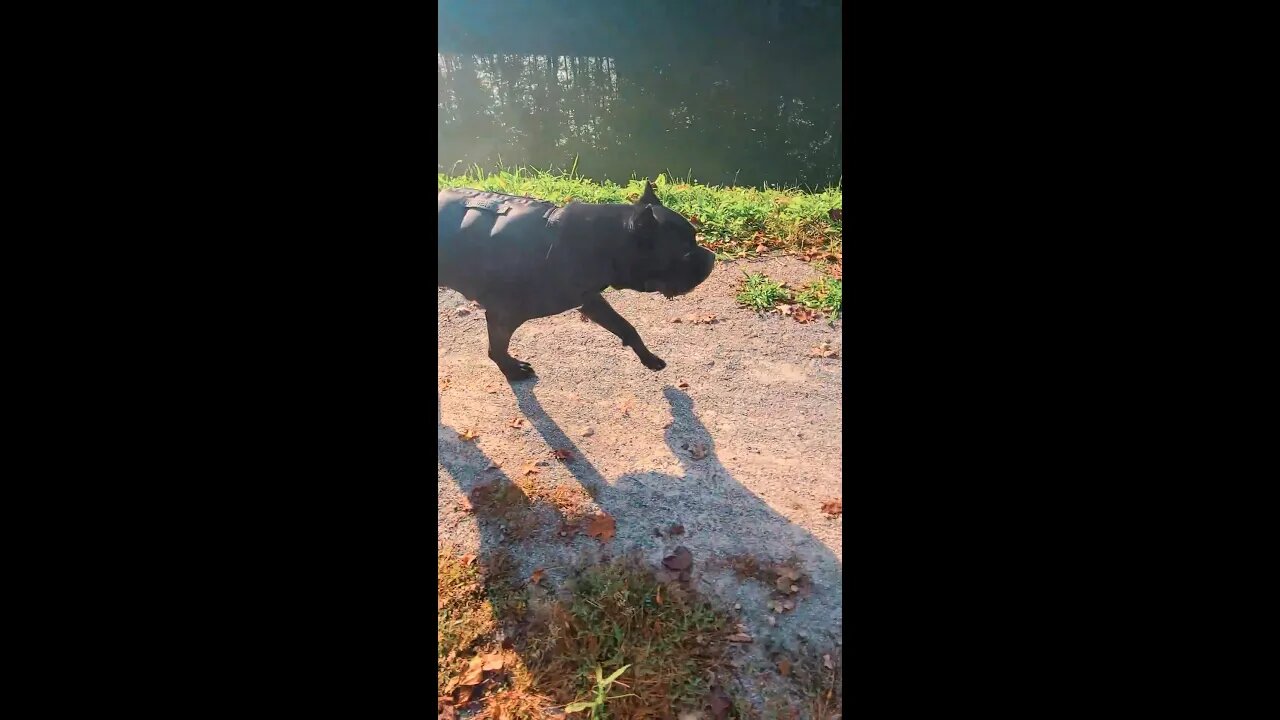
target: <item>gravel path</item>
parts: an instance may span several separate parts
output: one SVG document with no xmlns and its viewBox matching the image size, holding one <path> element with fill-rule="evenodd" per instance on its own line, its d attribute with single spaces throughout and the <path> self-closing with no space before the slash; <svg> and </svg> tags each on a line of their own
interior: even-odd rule
<svg viewBox="0 0 1280 720">
<path fill-rule="evenodd" d="M 533 365 L 539 377 L 510 385 L 487 356 L 484 312 L 454 291 L 438 289 L 438 351 L 441 386 L 438 415 L 438 539 L 472 552 L 501 547 L 513 551 L 526 575 L 542 567 L 554 587 L 574 560 L 636 550 L 656 566 L 680 544 L 693 552 L 692 586 L 741 607 L 739 615 L 756 642 L 736 651 L 735 663 L 750 671 L 768 666 L 770 653 L 795 650 L 799 642 L 823 649 L 838 645 L 842 618 L 842 518 L 823 514 L 822 502 L 841 497 L 842 352 L 836 358 L 810 358 L 809 350 L 825 340 L 840 352 L 843 322 L 802 324 L 774 312 L 764 317 L 736 306 L 734 298 L 744 270 L 764 272 L 797 288 L 816 272 L 800 260 L 786 257 L 718 264 L 710 278 L 691 294 L 669 301 L 655 295 L 624 291 L 605 293 L 606 300 L 637 329 L 649 349 L 668 363 L 658 374 L 645 369 L 632 352 L 601 327 L 581 321 L 577 310 L 524 324 L 514 335 L 510 354 Z M 543 490 L 587 491 L 581 509 L 603 510 L 616 519 L 616 537 L 606 544 L 580 533 L 559 534 L 565 514 L 548 503 L 537 503 L 540 522 L 519 532 L 462 510 L 464 496 L 483 481 L 521 476 L 524 462 L 545 459 L 535 478 Z M 775 615 L 766 604 L 780 594 L 756 580 L 745 580 L 727 568 L 731 558 L 745 555 L 767 562 L 797 561 L 808 582 L 794 610 Z M 552 449 L 567 449 L 574 459 L 565 463 L 551 458 Z M 690 317 L 716 315 L 711 324 L 690 323 Z M 467 428 L 480 434 L 469 443 L 458 437 Z M 671 535 L 670 525 L 683 524 L 683 534 Z"/>
</svg>

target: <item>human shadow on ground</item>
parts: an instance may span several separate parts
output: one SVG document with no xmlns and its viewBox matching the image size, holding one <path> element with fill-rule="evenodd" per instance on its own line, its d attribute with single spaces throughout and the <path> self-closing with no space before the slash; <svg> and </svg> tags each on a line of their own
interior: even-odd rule
<svg viewBox="0 0 1280 720">
<path fill-rule="evenodd" d="M 523 579 L 532 570 L 530 557 L 513 555 L 514 540 L 522 539 L 567 557 L 583 551 L 616 554 L 637 550 L 658 570 L 663 557 L 682 545 L 692 551 L 695 563 L 687 582 L 692 589 L 719 597 L 726 605 L 741 604 L 740 618 L 750 626 L 763 660 L 775 653 L 831 648 L 839 635 L 842 610 L 841 563 L 821 541 L 771 508 L 764 500 L 738 482 L 719 460 L 712 435 L 696 415 L 690 395 L 669 386 L 663 390 L 673 420 L 663 433 L 666 445 L 680 464 L 678 475 L 655 471 L 625 473 L 610 484 L 542 406 L 534 392 L 537 378 L 510 384 L 519 408 L 550 449 L 570 450 L 573 459 L 565 464 L 566 469 L 617 523 L 615 539 L 602 545 L 592 538 L 558 537 L 557 530 L 567 519 L 547 503 L 537 503 L 539 531 L 524 538 L 511 538 L 508 516 L 482 502 L 473 502 L 480 549 L 475 562 L 489 574 L 512 573 Z M 501 507 L 535 506 L 504 469 L 493 467 L 491 458 L 473 443 L 461 440 L 457 430 L 443 423 L 438 399 L 438 461 L 467 498 L 475 488 L 500 487 L 505 494 Z M 793 597 L 776 589 L 766 576 L 747 581 L 729 569 L 735 557 L 755 558 L 761 566 L 799 558 L 802 591 Z M 496 612 L 495 620 L 507 637 L 518 636 L 519 619 Z M 781 614 L 771 612 L 768 602 L 799 597 L 797 605 Z M 523 655 L 523 643 L 518 638 L 512 649 Z M 683 525 L 683 533 L 671 534 L 672 524 Z M 497 599 L 487 584 L 485 589 L 497 608 Z M 773 613 L 776 626 L 764 622 Z"/>
<path fill-rule="evenodd" d="M 638 549 L 657 567 L 663 556 L 682 544 L 694 554 L 693 585 L 741 604 L 743 618 L 782 649 L 794 650 L 798 641 L 829 645 L 839 636 L 842 610 L 841 562 L 819 539 L 778 512 L 733 477 L 717 455 L 713 436 L 696 415 L 690 395 L 670 386 L 662 390 L 671 410 L 672 421 L 663 434 L 667 447 L 680 463 L 679 475 L 657 471 L 625 473 L 611 485 L 541 405 L 535 394 L 536 379 L 510 384 L 520 409 L 551 449 L 567 449 L 573 456 L 565 467 L 617 523 L 614 545 L 617 550 Z M 737 559 L 752 558 L 762 566 L 796 559 L 804 576 L 796 607 L 775 618 L 776 626 L 765 623 L 769 601 L 789 595 L 762 583 L 745 581 L 727 569 Z M 671 525 L 683 525 L 683 533 L 672 535 Z"/>
</svg>

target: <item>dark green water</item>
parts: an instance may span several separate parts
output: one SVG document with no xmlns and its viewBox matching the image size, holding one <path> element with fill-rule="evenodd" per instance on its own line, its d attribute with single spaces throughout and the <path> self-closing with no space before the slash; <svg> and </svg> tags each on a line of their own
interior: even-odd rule
<svg viewBox="0 0 1280 720">
<path fill-rule="evenodd" d="M 445 173 L 476 163 L 489 170 L 499 163 L 568 169 L 577 157 L 577 172 L 596 179 L 624 180 L 634 174 L 653 177 L 661 171 L 711 184 L 828 186 L 842 179 L 841 3 L 830 0 L 712 0 L 704 2 L 593 3 L 556 0 L 440 0 L 438 48 L 438 166 Z"/>
</svg>

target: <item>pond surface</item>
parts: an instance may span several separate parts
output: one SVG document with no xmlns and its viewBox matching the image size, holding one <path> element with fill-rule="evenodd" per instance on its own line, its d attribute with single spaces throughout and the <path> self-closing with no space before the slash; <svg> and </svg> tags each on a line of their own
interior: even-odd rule
<svg viewBox="0 0 1280 720">
<path fill-rule="evenodd" d="M 438 170 L 455 173 L 474 163 L 489 171 L 501 164 L 570 169 L 596 180 L 668 175 L 716 185 L 784 185 L 822 187 L 840 182 L 842 105 L 841 8 L 837 0 L 709 0 L 702 2 L 573 2 L 553 0 L 443 0 L 439 1 L 438 71 Z"/>
</svg>

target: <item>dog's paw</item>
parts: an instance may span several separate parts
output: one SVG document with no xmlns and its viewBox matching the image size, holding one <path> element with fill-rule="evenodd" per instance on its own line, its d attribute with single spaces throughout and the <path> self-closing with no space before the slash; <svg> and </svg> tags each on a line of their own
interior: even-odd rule
<svg viewBox="0 0 1280 720">
<path fill-rule="evenodd" d="M 501 368 L 504 375 L 508 380 L 515 381 L 526 379 L 536 374 L 529 363 L 521 361 L 517 361 L 512 365 Z"/>
<path fill-rule="evenodd" d="M 666 362 L 656 356 L 650 355 L 641 359 L 644 366 L 653 371 L 662 371 L 666 366 Z"/>
</svg>

